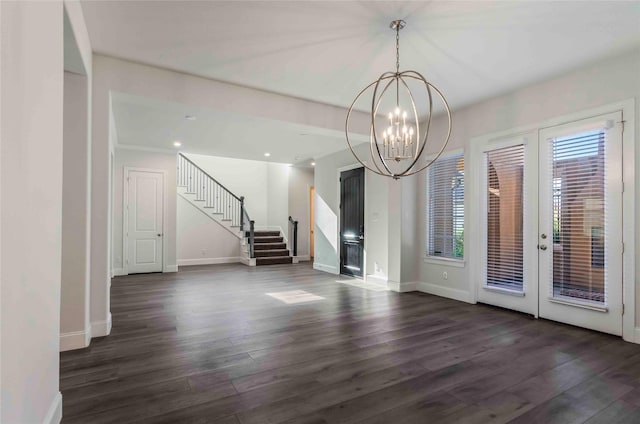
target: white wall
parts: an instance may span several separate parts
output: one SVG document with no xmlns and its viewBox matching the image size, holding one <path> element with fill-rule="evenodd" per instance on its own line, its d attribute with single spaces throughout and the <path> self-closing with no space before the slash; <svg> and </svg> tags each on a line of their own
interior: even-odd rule
<svg viewBox="0 0 640 424">
<path fill-rule="evenodd" d="M 61 415 L 61 396 L 59 390 L 59 354 L 61 251 L 63 131 L 63 7 L 61 2 L 0 2 L 1 55 L 0 82 L 1 86 L 0 179 L 1 183 L 0 304 L 0 370 L 1 405 L 0 422 L 8 424 L 32 424 L 59 422 Z"/>
<path fill-rule="evenodd" d="M 309 239 L 310 233 L 310 189 L 314 184 L 314 170 L 309 168 L 291 167 L 289 171 L 288 208 L 289 214 L 293 219 L 298 221 L 298 256 L 306 258 L 310 253 L 310 243 Z M 289 226 L 289 236 L 288 238 L 291 242 L 291 248 L 293 248 L 293 226 Z"/>
<path fill-rule="evenodd" d="M 64 45 L 65 70 L 72 70 L 80 74 L 65 72 L 64 91 L 64 120 L 63 185 L 62 272 L 60 345 L 61 351 L 88 346 L 91 336 L 90 313 L 91 191 L 91 113 L 92 91 L 92 53 L 89 37 L 80 3 L 76 0 L 65 0 Z"/>
<path fill-rule="evenodd" d="M 92 337 L 107 336 L 111 329 L 110 296 L 111 272 L 111 206 L 112 202 L 111 169 L 111 154 L 113 150 L 113 139 L 115 135 L 110 129 L 110 96 L 103 69 L 93 55 L 93 72 L 91 120 L 92 125 L 91 132 L 91 223 L 90 298 L 90 314 Z"/>
<path fill-rule="evenodd" d="M 338 231 L 339 213 L 338 168 L 354 165 L 356 161 L 351 154 L 346 150 L 316 159 L 315 173 L 314 177 L 315 197 L 314 267 L 328 272 L 339 273 L 339 258 Z M 377 192 L 369 190 L 370 186 L 367 173 L 365 177 L 365 203 Z M 365 233 L 368 238 L 368 225 L 365 224 Z M 365 205 L 365 220 L 368 212 Z"/>
<path fill-rule="evenodd" d="M 389 245 L 389 230 L 388 209 L 390 204 L 389 193 L 389 185 L 398 182 L 393 182 L 382 176 L 377 175 L 365 170 L 365 237 L 366 257 L 365 270 L 367 275 L 385 281 L 390 278 L 389 255 L 388 257 Z M 336 196 L 339 192 L 336 184 Z M 370 189 L 373 187 L 377 187 L 377 189 Z"/>
<path fill-rule="evenodd" d="M 573 72 L 453 112 L 453 132 L 449 149 L 468 148 L 471 139 L 479 136 L 530 124 L 631 98 L 636 98 L 636 146 L 640 144 L 638 126 L 640 119 L 640 51 L 636 50 L 582 68 Z M 461 268 L 452 266 L 424 263 L 426 240 L 425 218 L 426 210 L 426 179 L 423 173 L 417 183 L 417 198 L 420 209 L 417 215 L 418 240 L 413 248 L 416 253 L 414 259 L 419 267 L 419 279 L 440 293 L 468 300 L 472 298 L 467 267 Z M 466 202 L 466 257 L 475 253 L 469 249 L 469 237 L 473 237 L 473 229 L 468 226 L 475 221 L 474 207 Z M 640 172 L 636 172 L 636 213 L 635 224 L 637 229 L 640 222 Z M 445 123 L 441 117 L 434 122 L 436 132 L 442 133 Z M 635 169 L 640 169 L 640 149 L 636 147 Z M 640 289 L 636 289 L 637 307 L 640 312 Z M 636 284 L 640 283 L 640 267 L 636 266 Z M 636 248 L 636 263 L 640 263 L 640 249 Z M 640 246 L 640 234 L 636 231 L 636 246 Z M 447 272 L 448 280 L 443 280 L 443 272 Z"/>
<path fill-rule="evenodd" d="M 61 351 L 85 347 L 89 344 L 91 336 L 89 303 L 90 217 L 89 169 L 88 106 L 88 83 L 87 76 L 64 72 L 64 125 L 63 178 L 62 245 L 62 258 L 60 339 Z"/>
<path fill-rule="evenodd" d="M 179 266 L 186 265 L 215 264 L 219 263 L 240 262 L 240 240 L 217 222 L 179 195 L 177 201 L 177 262 Z"/>
<path fill-rule="evenodd" d="M 123 258 L 123 196 L 126 183 L 123 179 L 124 167 L 133 167 L 165 171 L 166 175 L 164 191 L 166 196 L 167 209 L 164 214 L 163 218 L 166 224 L 167 231 L 163 234 L 164 248 L 164 260 L 163 267 L 166 272 L 177 272 L 177 226 L 176 222 L 177 202 L 176 169 L 177 164 L 176 155 L 133 150 L 118 148 L 115 152 L 113 187 L 113 231 L 112 235 L 113 261 L 113 268 L 118 273 L 122 273 L 123 261 L 127 258 Z"/>
<path fill-rule="evenodd" d="M 401 289 L 401 235 L 404 223 L 400 220 L 406 195 L 413 199 L 414 193 L 403 189 L 404 180 L 395 180 L 377 175 L 367 170 L 365 174 L 365 270 L 367 277 L 384 282 L 396 289 Z M 314 267 L 329 272 L 339 273 L 339 169 L 356 165 L 356 160 L 348 149 L 337 153 L 316 159 L 315 176 L 314 181 L 316 194 L 315 213 L 315 248 Z M 368 144 L 361 144 L 354 149 L 364 158 L 369 152 Z"/>
<path fill-rule="evenodd" d="M 190 154 L 184 154 L 192 161 L 229 190 L 236 195 L 245 197 L 245 207 L 251 219 L 256 221 L 256 225 L 267 225 L 268 219 L 268 162 L 238 159 L 204 155 Z"/>
<path fill-rule="evenodd" d="M 266 182 L 267 202 L 267 217 L 266 224 L 268 227 L 281 230 L 286 238 L 288 233 L 289 199 L 288 200 L 289 190 L 289 178 L 290 168 L 287 164 L 269 163 L 267 167 L 267 178 Z M 258 228 L 262 225 L 256 220 L 256 225 Z"/>
</svg>

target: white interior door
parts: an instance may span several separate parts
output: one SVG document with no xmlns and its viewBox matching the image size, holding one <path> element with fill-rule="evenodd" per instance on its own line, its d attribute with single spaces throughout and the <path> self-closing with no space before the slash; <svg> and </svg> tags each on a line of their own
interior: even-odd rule
<svg viewBox="0 0 640 424">
<path fill-rule="evenodd" d="M 621 112 L 619 112 L 541 130 L 539 139 L 540 159 L 539 266 L 539 316 L 546 318 L 617 335 L 622 333 L 622 149 Z"/>
<path fill-rule="evenodd" d="M 127 217 L 127 273 L 163 272 L 163 195 L 164 191 L 163 184 L 163 176 L 161 172 L 129 170 L 127 178 L 128 189 Z"/>
<path fill-rule="evenodd" d="M 481 195 L 479 201 L 482 233 L 481 244 L 478 249 L 482 254 L 477 295 L 478 301 L 527 313 L 537 316 L 537 255 L 535 243 L 537 235 L 537 160 L 536 133 L 509 139 L 488 141 L 486 145 L 482 146 L 481 159 L 482 164 L 476 173 Z"/>
</svg>

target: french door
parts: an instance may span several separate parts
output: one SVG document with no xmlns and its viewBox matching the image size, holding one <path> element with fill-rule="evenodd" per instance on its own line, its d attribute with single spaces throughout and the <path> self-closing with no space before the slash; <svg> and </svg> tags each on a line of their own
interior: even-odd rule
<svg viewBox="0 0 640 424">
<path fill-rule="evenodd" d="M 482 152 L 482 206 L 484 255 L 478 301 L 529 313 L 544 318 L 618 335 L 622 334 L 622 140 L 620 125 L 621 113 L 617 112 L 548 128 L 509 140 L 502 140 L 497 144 L 487 143 Z"/>
<path fill-rule="evenodd" d="M 539 266 L 539 316 L 617 335 L 622 335 L 622 139 L 621 128 L 615 124 L 622 120 L 620 112 L 545 129 L 540 132 L 540 161 Z"/>
<path fill-rule="evenodd" d="M 536 138 L 536 132 L 520 136 L 488 143 L 481 154 L 482 160 L 478 181 L 482 181 L 480 204 L 480 215 L 482 219 L 482 270 L 478 292 L 478 301 L 538 316 L 538 254 L 536 245 L 537 233 L 537 177 L 538 156 Z"/>
</svg>

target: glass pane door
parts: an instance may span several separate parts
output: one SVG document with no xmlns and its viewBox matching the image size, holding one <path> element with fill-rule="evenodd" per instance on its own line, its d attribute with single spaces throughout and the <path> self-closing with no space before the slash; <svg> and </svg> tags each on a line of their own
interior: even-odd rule
<svg viewBox="0 0 640 424">
<path fill-rule="evenodd" d="M 483 166 L 476 175 L 482 183 L 481 190 L 482 242 L 481 248 L 483 253 L 481 280 L 477 295 L 479 301 L 490 304 L 537 315 L 537 256 L 535 246 L 537 231 L 537 193 L 535 185 L 537 181 L 537 145 L 529 140 L 535 140 L 537 134 L 533 133 L 526 136 L 508 140 L 489 141 L 485 147 L 482 156 Z"/>
<path fill-rule="evenodd" d="M 621 139 L 619 129 L 614 126 L 616 116 L 606 116 L 547 129 L 540 133 L 540 233 L 539 237 L 540 283 L 540 316 L 615 334 L 621 334 L 621 206 Z"/>
<path fill-rule="evenodd" d="M 506 289 L 521 292 L 523 288 L 523 237 L 524 207 L 523 191 L 524 185 L 524 145 L 515 146 L 487 152 L 486 157 L 487 184 L 486 189 L 487 206 L 486 223 L 488 236 L 486 242 L 487 255 L 486 268 L 486 283 L 489 287 Z"/>
<path fill-rule="evenodd" d="M 606 228 L 604 211 L 605 203 L 605 182 L 604 178 L 605 166 L 605 129 L 596 130 L 550 139 L 551 165 L 553 192 L 553 272 L 551 276 L 553 282 L 551 294 L 554 298 L 583 301 L 593 303 L 601 306 L 605 305 L 604 253 Z"/>
</svg>

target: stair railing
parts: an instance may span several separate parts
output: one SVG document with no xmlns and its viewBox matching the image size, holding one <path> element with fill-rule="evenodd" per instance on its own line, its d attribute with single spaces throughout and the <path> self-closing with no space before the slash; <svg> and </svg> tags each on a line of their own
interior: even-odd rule
<svg viewBox="0 0 640 424">
<path fill-rule="evenodd" d="M 186 187 L 186 191 L 195 195 L 197 201 L 203 201 L 205 208 L 212 209 L 212 213 L 222 215 L 222 220 L 230 221 L 232 227 L 238 227 L 244 234 L 245 228 L 249 223 L 254 223 L 250 219 L 244 205 L 244 197 L 236 195 L 181 153 L 179 153 L 177 163 L 177 182 L 178 186 Z"/>
<path fill-rule="evenodd" d="M 293 227 L 293 257 L 297 256 L 297 246 L 298 222 L 297 220 L 293 220 L 291 216 L 289 216 L 289 221 Z"/>
</svg>

